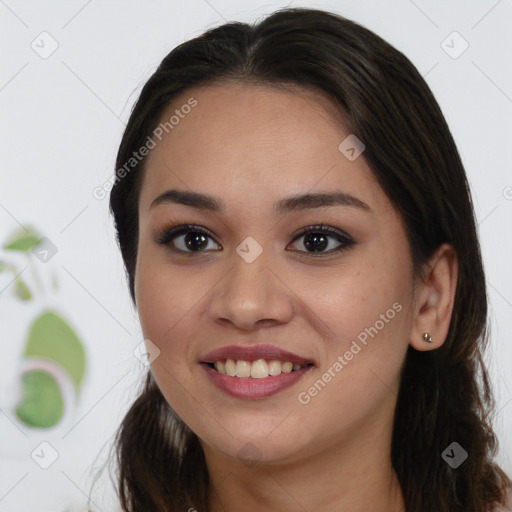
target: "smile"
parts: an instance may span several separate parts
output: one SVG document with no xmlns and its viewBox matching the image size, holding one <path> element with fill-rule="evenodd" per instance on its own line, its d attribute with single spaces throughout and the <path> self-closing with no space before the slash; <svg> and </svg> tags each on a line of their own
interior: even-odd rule
<svg viewBox="0 0 512 512">
<path fill-rule="evenodd" d="M 294 363 L 290 361 L 282 361 L 274 359 L 270 360 L 260 359 L 253 361 L 228 359 L 216 361 L 215 363 L 209 363 L 210 368 L 215 369 L 218 373 L 232 377 L 260 379 L 277 376 L 283 374 L 287 374 L 301 370 L 305 366 L 312 366 L 314 363 L 306 363 L 305 365 Z"/>
<path fill-rule="evenodd" d="M 219 348 L 201 356 L 198 361 L 209 379 L 217 388 L 227 394 L 238 398 L 249 399 L 263 399 L 276 394 L 295 384 L 317 365 L 316 361 L 310 357 L 296 354 L 283 349 L 279 345 L 259 344 L 249 345 L 232 345 Z"/>
</svg>

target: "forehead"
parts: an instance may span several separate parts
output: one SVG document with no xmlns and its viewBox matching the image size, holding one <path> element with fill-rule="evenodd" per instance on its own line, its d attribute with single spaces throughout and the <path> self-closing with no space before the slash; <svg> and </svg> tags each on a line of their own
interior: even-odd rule
<svg viewBox="0 0 512 512">
<path fill-rule="evenodd" d="M 259 85 L 235 84 L 219 84 L 185 91 L 168 106 L 161 118 L 162 124 L 172 119 L 161 139 L 147 157 L 144 180 L 140 197 L 140 211 L 147 209 L 154 198 L 166 189 L 187 189 L 225 198 L 227 204 L 255 196 L 272 203 L 285 196 L 304 193 L 314 188 L 325 190 L 342 188 L 346 193 L 365 195 L 367 202 L 375 202 L 378 187 L 372 173 L 362 157 L 350 162 L 339 150 L 339 145 L 350 133 L 343 121 L 342 114 L 328 98 L 312 91 L 283 89 Z M 195 103 L 193 108 L 184 107 Z"/>
</svg>

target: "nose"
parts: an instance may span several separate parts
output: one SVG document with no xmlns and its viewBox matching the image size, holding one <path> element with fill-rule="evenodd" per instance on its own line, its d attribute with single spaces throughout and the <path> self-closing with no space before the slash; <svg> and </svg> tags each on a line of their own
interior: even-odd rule
<svg viewBox="0 0 512 512">
<path fill-rule="evenodd" d="M 271 251 L 264 252 L 250 264 L 234 251 L 232 259 L 233 263 L 232 268 L 214 289 L 208 310 L 211 319 L 216 322 L 230 323 L 242 330 L 253 330 L 263 327 L 289 322 L 293 315 L 293 293 L 286 284 L 286 280 L 270 267 Z"/>
</svg>

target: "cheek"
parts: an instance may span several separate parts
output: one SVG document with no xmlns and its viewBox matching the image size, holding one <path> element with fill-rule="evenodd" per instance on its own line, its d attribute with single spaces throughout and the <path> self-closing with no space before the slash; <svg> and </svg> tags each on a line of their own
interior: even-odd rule
<svg viewBox="0 0 512 512">
<path fill-rule="evenodd" d="M 161 352 L 151 365 L 151 371 L 166 400 L 174 410 L 179 411 L 184 421 L 192 420 L 201 412 L 191 407 L 191 403 L 199 403 L 198 397 L 191 401 L 187 392 L 191 387 L 189 361 L 192 365 L 191 346 L 201 323 L 193 318 L 199 299 L 202 295 L 191 280 L 184 278 L 183 273 L 172 269 L 170 265 L 160 264 L 142 252 L 138 261 L 136 294 L 138 314 L 144 337 L 156 345 Z"/>
<path fill-rule="evenodd" d="M 160 349 L 163 355 L 167 352 L 171 343 L 173 350 L 168 352 L 175 354 L 180 353 L 179 346 L 171 341 L 178 339 L 182 340 L 188 336 L 183 330 L 187 324 L 190 328 L 189 316 L 193 314 L 195 305 L 201 295 L 198 283 L 184 275 L 182 270 L 173 269 L 171 265 L 159 262 L 157 258 L 148 251 L 141 251 L 138 256 L 135 283 L 135 292 L 137 304 L 137 310 L 144 336 L 154 342 Z"/>
<path fill-rule="evenodd" d="M 323 288 L 329 292 L 321 303 L 316 302 L 315 312 L 324 319 L 336 336 L 333 341 L 325 345 L 325 356 L 316 379 L 301 389 L 299 400 L 303 409 L 301 429 L 312 431 L 319 428 L 315 418 L 329 410 L 329 416 L 321 428 L 325 437 L 339 435 L 341 429 L 346 436 L 360 429 L 367 428 L 383 407 L 390 410 L 398 392 L 400 371 L 408 346 L 408 338 L 412 323 L 412 308 L 409 301 L 407 281 L 397 267 L 387 267 L 388 272 L 383 274 L 380 264 L 370 265 L 360 262 L 363 268 L 348 275 L 331 288 Z M 376 420 L 375 431 L 381 428 Z"/>
<path fill-rule="evenodd" d="M 405 239 L 397 237 L 393 250 L 382 243 L 380 252 L 370 248 L 361 252 L 359 257 L 344 268 L 339 269 L 335 279 L 325 281 L 319 294 L 312 299 L 316 313 L 329 327 L 334 339 L 325 345 L 324 371 L 330 368 L 337 378 L 327 375 L 326 379 L 332 379 L 334 393 L 335 400 L 346 401 L 345 405 L 358 402 L 363 396 L 371 402 L 376 400 L 381 392 L 396 384 L 402 363 L 407 349 L 412 322 L 412 263 L 408 255 L 408 246 Z M 324 400 L 328 401 L 326 393 L 319 403 Z"/>
<path fill-rule="evenodd" d="M 331 276 L 317 276 L 316 285 L 314 279 L 304 276 L 295 282 L 303 284 L 293 290 L 312 306 L 315 312 L 330 328 L 331 335 L 342 344 L 353 339 L 376 323 L 379 331 L 391 332 L 402 325 L 402 319 L 407 316 L 407 309 L 411 296 L 412 281 L 409 277 L 410 262 L 405 258 L 398 260 L 396 254 L 389 258 L 382 252 L 374 253 L 369 251 L 346 265 L 333 270 Z"/>
</svg>

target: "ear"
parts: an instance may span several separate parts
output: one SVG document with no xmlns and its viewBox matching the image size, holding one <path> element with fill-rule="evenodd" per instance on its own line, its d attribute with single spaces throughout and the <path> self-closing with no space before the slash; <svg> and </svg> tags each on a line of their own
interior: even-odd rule
<svg viewBox="0 0 512 512">
<path fill-rule="evenodd" d="M 458 279 L 458 256 L 451 245 L 444 243 L 438 248 L 425 267 L 424 279 L 419 279 L 416 285 L 413 325 L 411 330 L 410 345 L 417 350 L 422 351 L 436 349 L 443 345 L 446 339 L 450 325 Z M 431 343 L 426 342 L 423 337 L 424 333 L 428 333 L 432 339 Z"/>
</svg>

